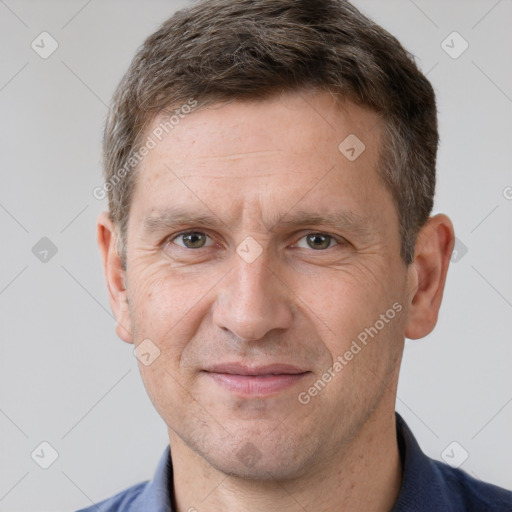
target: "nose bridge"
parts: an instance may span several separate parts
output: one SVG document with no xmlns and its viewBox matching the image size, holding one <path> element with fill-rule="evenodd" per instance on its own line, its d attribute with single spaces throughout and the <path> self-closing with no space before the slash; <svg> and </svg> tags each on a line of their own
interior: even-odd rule
<svg viewBox="0 0 512 512">
<path fill-rule="evenodd" d="M 262 339 L 271 330 L 288 328 L 291 324 L 293 317 L 290 294 L 287 289 L 269 268 L 268 248 L 264 250 L 254 261 L 246 260 L 237 253 L 233 255 L 233 266 L 228 278 L 224 281 L 218 294 L 213 318 L 215 323 L 221 328 L 230 331 L 241 340 L 250 341 Z"/>
</svg>

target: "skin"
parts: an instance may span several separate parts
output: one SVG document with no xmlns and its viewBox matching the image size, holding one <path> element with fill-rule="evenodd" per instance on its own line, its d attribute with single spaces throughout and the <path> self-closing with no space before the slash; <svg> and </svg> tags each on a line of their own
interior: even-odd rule
<svg viewBox="0 0 512 512">
<path fill-rule="evenodd" d="M 398 219 L 392 198 L 376 171 L 380 148 L 381 122 L 375 113 L 348 102 L 339 103 L 326 92 L 300 91 L 257 102 L 232 102 L 201 109 L 189 114 L 145 157 L 138 176 L 128 221 L 126 271 L 115 249 L 116 231 L 105 213 L 98 220 L 98 240 L 103 259 L 111 306 L 118 321 L 117 335 L 136 346 L 149 338 L 161 352 L 151 365 L 139 364 L 143 382 L 154 405 L 168 427 L 174 469 L 175 507 L 181 512 L 193 508 L 202 511 L 244 510 L 249 511 L 390 511 L 400 489 L 401 473 L 394 413 L 398 375 L 405 337 L 416 339 L 429 334 L 436 323 L 454 239 L 452 223 L 444 214 L 432 217 L 418 235 L 414 262 L 406 266 L 401 258 Z M 237 361 L 250 365 L 288 363 L 310 372 L 290 387 L 262 397 L 240 395 L 219 385 L 204 369 L 212 364 Z M 306 391 L 350 348 L 353 341 L 397 302 L 402 308 L 306 405 L 297 400 L 299 393 Z M 215 217 L 217 227 L 192 221 L 175 225 L 154 221 L 164 209 L 178 206 Z M 300 211 L 323 215 L 347 211 L 354 222 L 331 226 L 320 224 L 285 225 Z M 365 143 L 366 150 L 352 163 L 337 148 L 350 133 Z M 250 264 L 235 251 L 248 236 L 256 240 L 263 252 Z M 199 232 L 199 248 L 178 235 L 186 230 Z M 251 464 L 239 454 L 257 454 Z M 316 233 L 333 236 L 320 239 L 306 236 Z M 148 133 L 162 120 L 157 117 Z"/>
</svg>

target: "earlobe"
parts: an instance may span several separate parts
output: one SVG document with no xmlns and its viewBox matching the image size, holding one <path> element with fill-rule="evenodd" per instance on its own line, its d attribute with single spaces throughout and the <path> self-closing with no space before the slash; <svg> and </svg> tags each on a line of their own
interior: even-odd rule
<svg viewBox="0 0 512 512">
<path fill-rule="evenodd" d="M 429 219 L 418 235 L 415 248 L 415 257 L 410 269 L 411 293 L 405 337 L 412 339 L 419 339 L 429 334 L 436 325 L 445 285 L 447 273 L 454 244 L 454 232 L 452 223 L 446 215 L 440 214 Z"/>
<path fill-rule="evenodd" d="M 101 254 L 102 260 L 109 298 L 110 305 L 117 322 L 116 332 L 121 339 L 128 343 L 133 343 L 133 338 L 131 330 L 131 324 L 127 299 L 127 292 L 125 284 L 125 270 L 123 269 L 121 259 L 116 246 L 117 232 L 113 223 L 110 219 L 107 212 L 103 212 L 97 219 L 97 242 Z"/>
</svg>

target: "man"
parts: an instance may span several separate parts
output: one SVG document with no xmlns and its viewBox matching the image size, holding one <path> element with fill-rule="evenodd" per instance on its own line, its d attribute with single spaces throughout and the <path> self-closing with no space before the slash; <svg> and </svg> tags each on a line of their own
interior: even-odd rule
<svg viewBox="0 0 512 512">
<path fill-rule="evenodd" d="M 159 511 L 461 511 L 512 511 L 512 494 L 424 456 L 403 419 L 394 412 L 399 369 L 405 338 L 418 339 L 431 332 L 436 323 L 454 240 L 453 226 L 445 214 L 431 217 L 438 138 L 435 99 L 432 87 L 396 39 L 341 0 L 215 0 L 201 2 L 177 13 L 143 44 L 115 94 L 104 138 L 105 191 L 109 193 L 109 212 L 99 217 L 98 236 L 112 308 L 118 322 L 117 333 L 124 341 L 134 344 L 144 385 L 167 426 L 170 440 L 152 482 L 139 484 L 88 510 Z"/>
</svg>

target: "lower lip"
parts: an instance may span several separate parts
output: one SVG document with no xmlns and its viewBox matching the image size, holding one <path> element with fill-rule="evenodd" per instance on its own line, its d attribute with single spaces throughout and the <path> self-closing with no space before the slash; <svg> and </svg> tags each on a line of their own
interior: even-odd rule
<svg viewBox="0 0 512 512">
<path fill-rule="evenodd" d="M 219 373 L 207 372 L 207 374 L 223 387 L 237 394 L 255 396 L 263 396 L 276 393 L 292 386 L 301 380 L 310 372 L 295 374 L 289 374 L 267 375 L 253 376 Z"/>
</svg>

